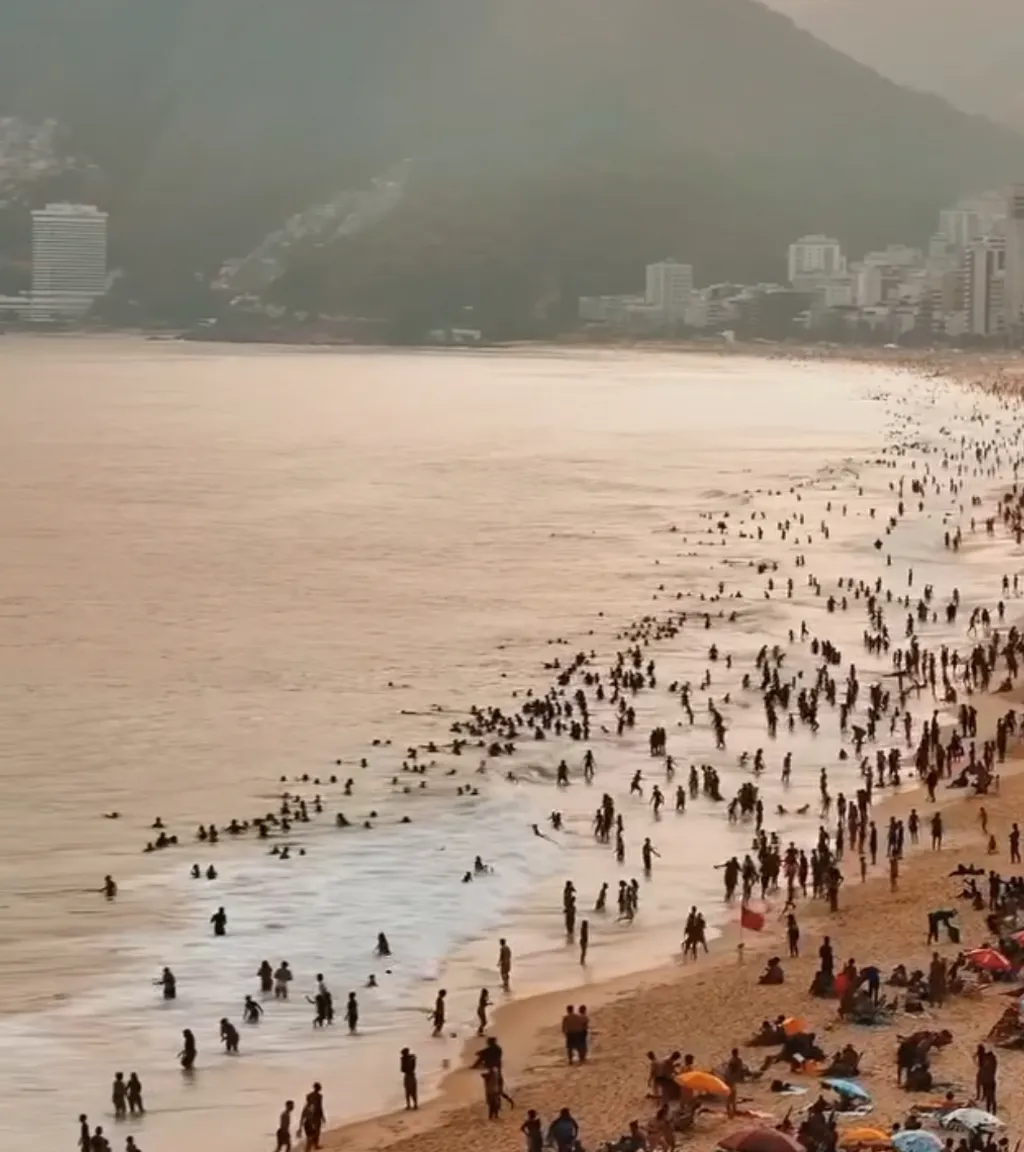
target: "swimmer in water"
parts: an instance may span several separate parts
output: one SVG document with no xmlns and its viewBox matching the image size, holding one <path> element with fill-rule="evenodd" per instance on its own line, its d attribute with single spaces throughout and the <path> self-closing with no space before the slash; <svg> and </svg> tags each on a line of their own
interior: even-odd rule
<svg viewBox="0 0 1024 1152">
<path fill-rule="evenodd" d="M 243 1007 L 243 1021 L 248 1024 L 258 1024 L 264 1011 L 261 1006 L 248 995 L 246 995 Z"/>
<path fill-rule="evenodd" d="M 383 932 L 378 933 L 377 942 L 375 949 L 375 954 L 379 957 L 390 957 L 392 953 L 390 947 L 387 937 Z"/>
</svg>

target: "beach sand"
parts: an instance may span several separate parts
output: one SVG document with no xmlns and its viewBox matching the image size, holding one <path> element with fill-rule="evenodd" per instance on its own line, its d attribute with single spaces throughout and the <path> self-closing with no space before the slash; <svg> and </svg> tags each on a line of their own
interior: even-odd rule
<svg viewBox="0 0 1024 1152">
<path fill-rule="evenodd" d="M 850 866 L 836 915 L 821 901 L 800 901 L 801 958 L 783 961 L 787 981 L 781 987 L 757 984 L 765 956 L 787 954 L 780 918 L 781 894 L 761 933 L 739 932 L 738 921 L 695 963 L 657 968 L 639 975 L 539 997 L 503 1007 L 492 1029 L 505 1050 L 508 1087 L 517 1104 L 496 1123 L 487 1120 L 478 1073 L 462 1067 L 446 1079 L 441 1097 L 412 1114 L 400 1113 L 329 1132 L 323 1147 L 353 1152 L 386 1147 L 395 1152 L 499 1152 L 524 1146 L 519 1126 L 531 1107 L 549 1124 L 561 1107 L 569 1107 L 581 1126 L 581 1140 L 588 1149 L 619 1137 L 633 1120 L 652 1120 L 655 1104 L 647 1096 L 647 1051 L 693 1053 L 698 1068 L 711 1069 L 727 1060 L 734 1045 L 753 1067 L 769 1049 L 743 1047 L 765 1018 L 800 1016 L 830 1055 L 849 1043 L 862 1053 L 860 1082 L 871 1094 L 876 1106 L 863 1123 L 884 1129 L 903 1121 L 911 1105 L 939 1098 L 942 1094 L 910 1095 L 895 1085 L 896 1038 L 922 1028 L 949 1028 L 955 1039 L 932 1064 L 936 1078 L 959 1085 L 959 1099 L 974 1094 L 973 1052 L 1006 1007 L 1005 985 L 991 985 L 976 996 L 951 997 L 941 1010 L 928 1010 L 923 1016 L 902 1014 L 891 1027 L 863 1028 L 840 1021 L 836 1001 L 811 998 L 808 991 L 823 934 L 832 937 L 837 970 L 852 956 L 861 967 L 875 963 L 886 976 L 896 964 L 925 969 L 935 949 L 947 959 L 989 939 L 983 913 L 956 897 L 962 882 L 948 875 L 960 862 L 1008 872 L 1007 830 L 1024 812 L 1024 751 L 1020 747 L 1004 767 L 999 795 L 981 799 L 946 789 L 936 797 L 946 822 L 943 849 L 933 853 L 924 842 L 907 850 L 896 893 L 891 891 L 884 855 L 863 884 Z M 740 1107 L 780 1118 L 814 1100 L 818 1081 L 791 1076 L 781 1064 L 765 1081 L 740 1087 Z M 999 1112 L 1012 1134 L 1024 1121 L 1024 1053 L 1000 1051 Z M 585 1002 L 592 1018 L 592 1049 L 586 1065 L 567 1067 L 559 1024 L 565 1004 Z M 693 1131 L 680 1137 L 681 1146 L 710 1150 L 729 1132 L 774 1121 L 726 1117 L 722 1111 L 700 1114 Z M 962 945 L 927 945 L 927 910 L 956 906 L 963 933 Z M 926 819 L 932 810 L 919 789 L 909 789 L 876 805 L 875 818 L 880 825 L 916 806 Z M 767 1082 L 772 1075 L 809 1086 L 806 1098 L 772 1095 Z M 983 804 L 1001 852 L 988 857 L 977 813 Z M 1000 708 L 1013 706 L 1008 696 L 1000 696 Z M 743 939 L 743 959 L 739 962 L 737 944 Z"/>
</svg>

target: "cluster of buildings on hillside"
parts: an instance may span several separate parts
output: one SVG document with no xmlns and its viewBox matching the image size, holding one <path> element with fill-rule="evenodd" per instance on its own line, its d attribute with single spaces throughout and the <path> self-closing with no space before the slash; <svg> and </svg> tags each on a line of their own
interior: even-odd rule
<svg viewBox="0 0 1024 1152">
<path fill-rule="evenodd" d="M 583 323 L 638 335 L 694 329 L 779 339 L 810 332 L 829 339 L 896 341 L 906 338 L 991 341 L 1024 344 L 1024 184 L 970 198 L 942 211 L 927 250 L 894 244 L 849 263 L 838 240 L 822 235 L 806 235 L 788 246 L 787 284 L 694 286 L 692 265 L 667 260 L 648 266 L 645 295 L 582 297 L 578 305 Z"/>
<path fill-rule="evenodd" d="M 107 252 L 108 215 L 92 205 L 54 203 L 32 212 L 32 258 L 31 291 L 25 294 L 0 296 L 0 322 L 6 319 L 42 323 L 75 323 L 81 321 L 108 287 Z"/>
</svg>

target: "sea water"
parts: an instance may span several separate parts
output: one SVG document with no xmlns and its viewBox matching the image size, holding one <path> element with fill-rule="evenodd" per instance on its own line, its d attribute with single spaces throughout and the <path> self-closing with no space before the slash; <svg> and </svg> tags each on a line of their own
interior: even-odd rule
<svg viewBox="0 0 1024 1152">
<path fill-rule="evenodd" d="M 1 942 L 0 1128 L 10 1149 L 69 1144 L 79 1111 L 112 1130 L 108 1089 L 115 1070 L 140 1072 L 150 1114 L 130 1129 L 148 1152 L 167 1152 L 212 1131 L 224 1152 L 263 1147 L 282 1103 L 322 1079 L 331 1123 L 399 1105 L 398 1048 L 416 1049 L 426 1088 L 471 1032 L 478 989 L 496 990 L 497 937 L 514 947 L 514 994 L 578 984 L 581 970 L 561 926 L 561 885 L 572 878 L 592 930 L 589 980 L 650 967 L 674 957 L 690 905 L 722 924 L 720 861 L 747 850 L 753 831 L 702 797 L 677 816 L 662 764 L 647 755 L 650 727 L 664 725 L 681 784 L 691 763 L 715 765 L 728 798 L 749 775 L 739 756 L 764 746 L 768 769 L 759 782 L 769 828 L 809 846 L 816 833 L 819 770 L 827 768 L 833 794 L 857 789 L 855 758 L 842 762 L 833 721 L 768 741 L 759 693 L 736 690 L 763 644 L 787 647 L 786 668 L 810 682 L 818 661 L 788 635 L 802 623 L 839 645 L 865 685 L 889 673 L 889 657 L 865 652 L 863 602 L 828 615 L 824 602 L 842 577 L 882 581 L 914 599 L 931 583 L 939 604 L 958 586 L 966 608 L 996 600 L 1009 549 L 969 529 L 972 493 L 991 505 L 1003 476 L 962 476 L 966 491 L 933 496 L 886 533 L 895 484 L 941 468 L 962 434 L 997 437 L 1009 426 L 996 402 L 939 382 L 864 367 L 661 354 L 567 353 L 460 355 L 324 354 L 109 341 L 5 341 L 0 353 L 0 465 L 9 560 L 5 567 L 0 681 L 7 938 Z M 674 638 L 650 645 L 659 686 L 636 695 L 637 727 L 618 738 L 610 706 L 594 710 L 595 784 L 581 782 L 582 747 L 566 739 L 522 740 L 514 756 L 430 754 L 474 703 L 514 708 L 581 650 L 607 669 L 634 619 L 686 611 L 689 617 Z M 283 790 L 321 797 L 325 813 L 291 830 L 288 862 L 251 837 L 196 844 L 194 826 L 275 811 Z M 270 1003 L 258 1028 L 242 1028 L 242 1055 L 229 1059 L 216 1043 L 220 1017 L 236 1021 L 262 960 L 288 960 L 296 976 L 288 1004 Z M 589 912 L 601 881 L 641 878 L 640 916 L 630 926 Z M 589 832 L 603 790 L 626 815 L 627 859 L 622 869 Z M 340 1018 L 318 1032 L 308 1000 L 322 971 Z M 183 1027 L 194 1030 L 201 1050 L 196 1077 L 185 1081 L 175 1063 Z M 440 986 L 450 989 L 450 1029 L 432 1041 L 426 1012 Z M 142 855 L 156 814 L 182 839 L 181 848 Z M 962 643 L 963 617 L 950 628 L 941 622 L 918 627 L 923 644 Z M 706 717 L 710 695 L 728 718 L 727 750 L 717 750 Z M 178 976 L 179 999 L 164 1004 L 152 983 L 165 964 Z M 360 1035 L 349 1038 L 340 1019 L 348 991 L 360 997 Z M 666 690 L 672 680 L 693 684 L 694 726 Z M 208 918 L 222 904 L 229 913 L 228 937 L 214 938 Z M 108 870 L 122 886 L 114 906 L 95 892 Z M 638 851 L 648 835 L 660 855 L 645 880 Z M 778 773 L 784 751 L 793 752 L 793 783 L 783 791 Z M 959 523 L 968 537 L 958 556 L 941 545 Z M 655 781 L 669 802 L 659 821 L 647 802 Z M 189 878 L 191 863 L 217 866 L 216 882 Z M 414 744 L 427 777 L 401 771 Z M 566 757 L 573 784 L 555 789 L 555 767 Z M 377 932 L 387 932 L 393 957 L 372 956 Z M 477 854 L 493 871 L 462 884 Z M 897 644 L 905 611 L 891 607 L 887 616 Z M 643 799 L 627 795 L 634 771 L 645 774 Z M 734 663 L 708 662 L 712 642 Z"/>
</svg>

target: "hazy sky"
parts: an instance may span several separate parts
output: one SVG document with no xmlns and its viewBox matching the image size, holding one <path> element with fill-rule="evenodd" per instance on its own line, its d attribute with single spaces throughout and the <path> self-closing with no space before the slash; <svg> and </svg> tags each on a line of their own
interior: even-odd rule
<svg viewBox="0 0 1024 1152">
<path fill-rule="evenodd" d="M 1024 129 L 1024 71 L 1019 64 L 1024 45 L 1024 0 L 763 0 L 768 6 L 784 12 L 830 43 L 899 82 L 943 95 L 968 111 L 982 112 Z"/>
</svg>

